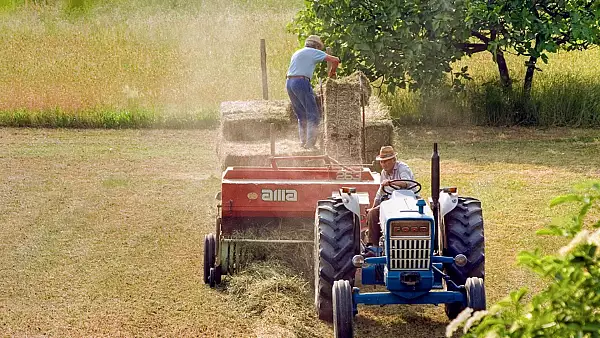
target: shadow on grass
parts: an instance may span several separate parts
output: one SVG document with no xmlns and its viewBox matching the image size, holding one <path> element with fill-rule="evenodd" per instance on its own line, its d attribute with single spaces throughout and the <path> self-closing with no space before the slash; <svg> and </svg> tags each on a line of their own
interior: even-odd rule
<svg viewBox="0 0 600 338">
<path fill-rule="evenodd" d="M 443 307 L 439 307 L 419 305 L 396 305 L 398 306 L 374 307 L 359 307 L 359 313 L 355 318 L 355 336 L 360 337 L 400 337 L 409 336 L 415 338 L 424 337 L 445 337 L 445 333 L 446 327 L 449 321 L 444 321 L 437 318 L 432 318 L 432 313 L 440 312 L 440 316 L 444 314 Z"/>
</svg>

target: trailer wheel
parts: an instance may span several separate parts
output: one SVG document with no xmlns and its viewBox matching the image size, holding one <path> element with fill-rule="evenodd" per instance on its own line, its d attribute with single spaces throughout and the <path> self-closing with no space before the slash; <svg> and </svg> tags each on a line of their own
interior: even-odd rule
<svg viewBox="0 0 600 338">
<path fill-rule="evenodd" d="M 315 251 L 314 255 L 315 301 L 315 305 L 319 318 L 329 322 L 333 321 L 332 288 L 335 280 L 348 280 L 351 286 L 354 284 L 356 269 L 352 263 L 352 257 L 356 254 L 357 242 L 357 233 L 354 214 L 345 207 L 340 197 L 333 197 L 318 202 L 315 218 Z"/>
<path fill-rule="evenodd" d="M 205 235 L 204 242 L 204 253 L 203 262 L 204 284 L 210 284 L 210 270 L 214 267 L 215 261 L 215 238 L 214 234 L 210 233 L 210 234 Z"/>
<path fill-rule="evenodd" d="M 468 197 L 459 197 L 458 204 L 454 209 L 444 216 L 444 220 L 447 246 L 445 250 L 445 256 L 454 257 L 459 254 L 463 254 L 467 257 L 468 261 L 466 265 L 462 267 L 452 264 L 445 267 L 446 272 L 457 285 L 464 285 L 469 277 L 475 277 L 483 279 L 485 276 L 485 260 L 484 225 L 481 204 L 479 200 Z M 446 312 L 448 318 L 453 319 L 465 308 L 462 303 L 445 304 Z"/>
<path fill-rule="evenodd" d="M 334 282 L 332 290 L 333 308 L 333 319 L 334 337 L 341 338 L 353 337 L 353 311 L 352 288 L 349 281 L 345 280 L 339 280 Z"/>
<path fill-rule="evenodd" d="M 476 311 L 486 310 L 486 297 L 484 283 L 483 279 L 475 277 L 469 277 L 466 282 L 465 286 L 467 298 L 467 306 L 471 308 Z"/>
</svg>

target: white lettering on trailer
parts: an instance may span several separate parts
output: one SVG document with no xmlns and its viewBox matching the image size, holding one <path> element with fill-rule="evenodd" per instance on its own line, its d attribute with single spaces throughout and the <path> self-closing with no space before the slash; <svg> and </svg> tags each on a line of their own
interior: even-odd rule
<svg viewBox="0 0 600 338">
<path fill-rule="evenodd" d="M 274 190 L 268 189 L 261 189 L 261 198 L 263 201 L 286 202 L 295 202 L 298 200 L 297 195 L 297 191 L 290 189 L 278 189 Z"/>
<path fill-rule="evenodd" d="M 350 171 L 342 170 L 336 173 L 336 180 L 349 181 L 360 181 L 361 177 L 361 172 L 359 171 Z"/>
</svg>

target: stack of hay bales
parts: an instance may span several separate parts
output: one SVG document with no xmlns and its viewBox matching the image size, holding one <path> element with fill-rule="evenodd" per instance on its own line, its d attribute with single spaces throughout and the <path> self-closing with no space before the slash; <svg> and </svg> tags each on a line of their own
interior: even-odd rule
<svg viewBox="0 0 600 338">
<path fill-rule="evenodd" d="M 324 147 L 327 154 L 343 163 L 369 163 L 373 161 L 382 145 L 392 145 L 393 126 L 387 109 L 376 97 L 372 97 L 370 83 L 364 74 L 357 72 L 347 77 L 335 80 L 330 78 L 325 84 L 324 97 Z M 365 154 L 362 153 L 362 117 L 361 94 L 365 105 Z"/>
<path fill-rule="evenodd" d="M 323 122 L 321 126 L 322 144 L 321 149 L 307 150 L 301 147 L 298 140 L 297 121 L 288 100 L 272 101 L 231 101 L 221 103 L 221 125 L 220 138 L 217 142 L 217 153 L 222 169 L 231 166 L 269 166 L 271 154 L 270 149 L 270 124 L 274 124 L 275 130 L 276 156 L 320 155 L 324 152 L 334 159 L 347 164 L 372 163 L 382 146 L 392 144 L 393 127 L 387 108 L 375 96 L 371 96 L 370 84 L 364 74 L 359 72 L 345 78 L 328 80 L 323 87 Z M 282 166 L 317 166 L 323 164 L 318 161 L 297 161 L 287 160 L 278 164 Z M 361 95 L 365 104 L 365 145 L 362 144 L 362 118 Z M 362 78 L 362 93 L 360 83 L 358 78 Z M 365 155 L 362 151 L 364 145 Z"/>
<path fill-rule="evenodd" d="M 231 166 L 269 166 L 271 154 L 270 149 L 270 126 L 272 122 L 275 128 L 276 156 L 314 155 L 319 152 L 309 151 L 301 147 L 298 140 L 297 124 L 289 102 L 284 100 L 270 101 L 260 100 L 258 101 L 231 101 L 222 103 L 220 109 L 221 115 L 220 138 L 217 142 L 217 154 L 219 158 L 221 169 Z M 289 162 L 280 165 L 304 165 Z"/>
</svg>

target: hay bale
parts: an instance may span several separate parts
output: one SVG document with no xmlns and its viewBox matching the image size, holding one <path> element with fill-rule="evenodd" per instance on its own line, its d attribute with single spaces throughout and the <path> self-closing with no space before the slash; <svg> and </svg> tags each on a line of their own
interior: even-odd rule
<svg viewBox="0 0 600 338">
<path fill-rule="evenodd" d="M 367 152 L 372 151 L 379 151 L 382 146 L 389 145 L 393 145 L 393 125 L 391 120 L 378 120 L 374 121 L 367 121 L 365 127 L 365 149 Z M 368 161 L 371 159 L 367 157 L 366 160 Z"/>
<path fill-rule="evenodd" d="M 357 80 L 345 78 L 339 79 L 330 79 L 325 83 L 324 94 L 324 147 L 327 154 L 341 162 L 350 163 L 362 163 L 361 148 L 362 113 L 360 97 L 360 87 Z"/>
<path fill-rule="evenodd" d="M 369 100 L 369 105 L 365 107 L 365 113 L 366 121 L 390 120 L 391 120 L 391 117 L 389 109 L 385 104 L 383 104 L 377 96 L 371 96 Z"/>
<path fill-rule="evenodd" d="M 232 166 L 271 166 L 270 157 L 271 159 L 270 142 L 266 141 L 242 142 L 238 142 L 223 140 L 218 143 L 217 150 L 217 154 L 222 169 Z M 302 148 L 296 138 L 277 139 L 275 146 L 276 156 L 299 156 L 320 155 L 321 151 L 317 149 L 313 150 L 309 150 Z M 322 161 L 290 160 L 283 160 L 278 162 L 278 166 L 318 166 L 323 164 Z"/>
<path fill-rule="evenodd" d="M 261 100 L 259 101 L 234 101 L 222 102 L 220 107 L 221 117 L 221 134 L 225 140 L 232 141 L 252 141 L 269 139 L 270 133 L 270 124 L 273 123 L 277 131 L 282 132 L 289 131 L 294 124 L 291 120 L 291 106 L 289 102 L 284 100 L 270 101 Z"/>
</svg>

